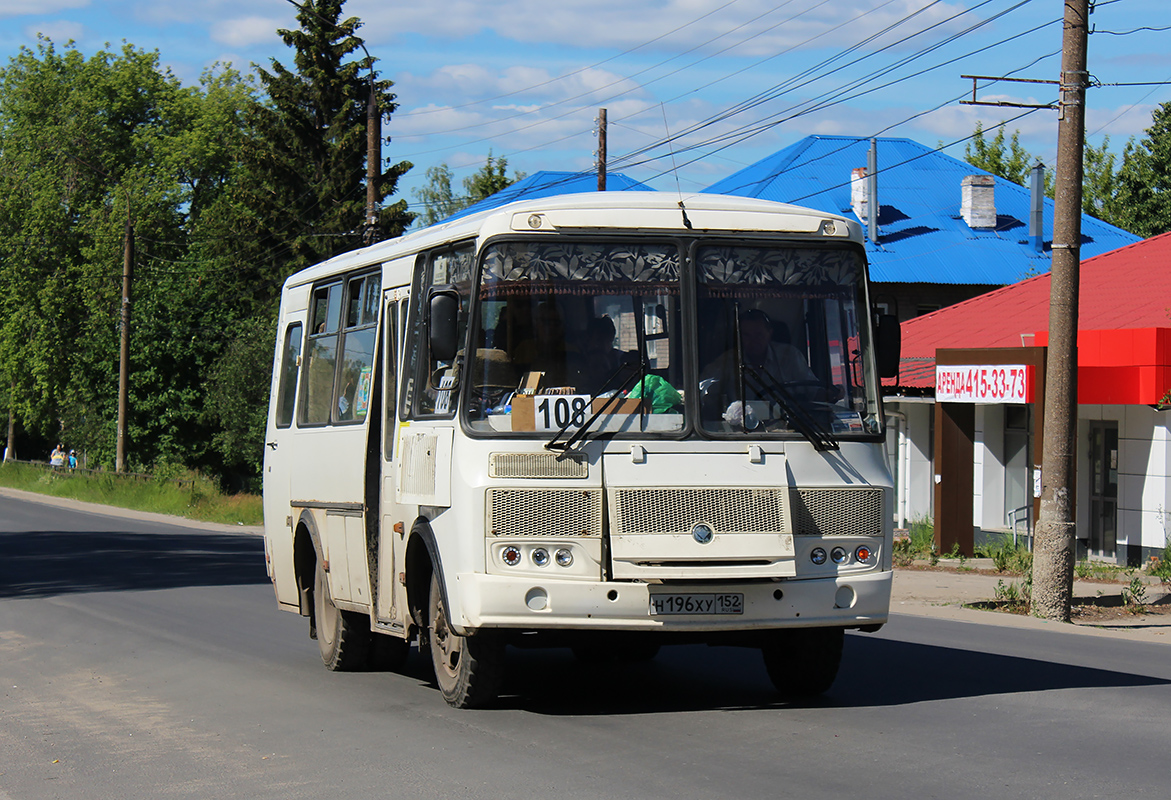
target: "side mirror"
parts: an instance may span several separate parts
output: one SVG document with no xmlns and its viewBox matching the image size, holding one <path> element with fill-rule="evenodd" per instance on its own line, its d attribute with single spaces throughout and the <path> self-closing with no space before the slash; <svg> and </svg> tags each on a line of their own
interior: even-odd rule
<svg viewBox="0 0 1171 800">
<path fill-rule="evenodd" d="M 898 376 L 901 353 L 901 333 L 898 319 L 895 315 L 887 314 L 880 314 L 875 316 L 875 333 L 877 365 L 880 378 L 894 378 Z"/>
<path fill-rule="evenodd" d="M 458 324 L 459 298 L 455 291 L 450 289 L 437 289 L 429 296 L 428 325 L 430 356 L 433 361 L 452 361 L 458 352 Z"/>
</svg>

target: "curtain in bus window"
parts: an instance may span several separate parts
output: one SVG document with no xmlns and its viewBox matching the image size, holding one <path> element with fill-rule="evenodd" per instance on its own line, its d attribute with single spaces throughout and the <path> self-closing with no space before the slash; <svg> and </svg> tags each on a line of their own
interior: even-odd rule
<svg viewBox="0 0 1171 800">
<path fill-rule="evenodd" d="M 278 395 L 276 423 L 278 427 L 289 427 L 293 420 L 298 361 L 301 353 L 302 337 L 302 326 L 299 322 L 288 326 L 282 351 Z"/>
<path fill-rule="evenodd" d="M 347 332 L 345 336 L 341 364 L 336 405 L 337 411 L 335 419 L 341 422 L 364 420 L 369 410 L 373 383 L 373 360 L 377 328 L 372 326 Z"/>
<path fill-rule="evenodd" d="M 325 424 L 329 422 L 336 366 L 337 334 L 330 334 L 310 337 L 306 349 L 306 357 L 305 378 L 303 384 L 302 424 Z"/>
</svg>

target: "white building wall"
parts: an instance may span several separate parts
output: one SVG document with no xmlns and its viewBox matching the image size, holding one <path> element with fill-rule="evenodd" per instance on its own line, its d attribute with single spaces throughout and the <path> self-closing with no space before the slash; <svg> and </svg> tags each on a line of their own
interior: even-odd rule
<svg viewBox="0 0 1171 800">
<path fill-rule="evenodd" d="M 1115 407 L 1121 412 L 1119 430 L 1119 541 L 1160 550 L 1165 544 L 1171 506 L 1168 497 L 1171 469 L 1171 437 L 1168 432 L 1167 413 L 1139 405 Z"/>
<path fill-rule="evenodd" d="M 1171 528 L 1171 411 L 1157 411 L 1145 405 L 1082 405 L 1078 407 L 1076 518 L 1077 536 L 1084 541 L 1089 536 L 1090 492 L 1089 453 L 1089 422 L 1096 420 L 1119 422 L 1118 554 L 1124 558 L 1126 544 L 1138 544 L 1147 549 L 1162 550 Z M 999 406 L 977 406 L 974 482 L 974 524 L 987 530 L 1006 530 L 1004 446 L 1004 408 Z M 905 414 L 908 440 L 905 452 L 906 487 L 902 489 L 907 523 L 933 518 L 934 468 L 932 461 L 934 403 L 928 402 L 887 401 L 887 408 Z"/>
<path fill-rule="evenodd" d="M 905 484 L 898 489 L 904 510 L 905 524 L 909 527 L 912 522 L 933 519 L 934 475 L 931 459 L 934 432 L 933 427 L 934 404 L 930 402 L 903 402 L 887 400 L 885 404 L 886 410 L 897 412 L 905 417 L 907 442 L 902 454 L 903 461 L 902 468 L 906 477 Z M 894 440 L 895 433 L 893 429 L 888 438 L 888 454 L 893 459 L 897 452 L 897 444 Z M 899 479 L 898 464 L 892 459 L 890 464 L 892 473 Z"/>
<path fill-rule="evenodd" d="M 1005 501 L 1004 428 L 1005 415 L 1003 405 L 981 405 L 976 407 L 978 420 L 983 418 L 983 429 L 984 455 L 982 463 L 982 471 L 974 473 L 974 482 L 981 485 L 982 506 L 980 519 L 975 524 L 984 529 L 991 530 L 1002 530 L 1007 528 Z"/>
</svg>

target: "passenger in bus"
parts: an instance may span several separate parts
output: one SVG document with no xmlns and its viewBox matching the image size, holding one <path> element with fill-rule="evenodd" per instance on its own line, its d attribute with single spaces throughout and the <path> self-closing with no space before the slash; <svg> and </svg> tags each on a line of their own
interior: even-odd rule
<svg viewBox="0 0 1171 800">
<path fill-rule="evenodd" d="M 800 351 L 786 341 L 789 333 L 783 324 L 775 325 L 767 313 L 759 309 L 749 309 L 740 315 L 741 354 L 744 366 L 760 372 L 767 381 L 779 383 L 801 400 L 834 400 L 841 394 L 837 386 L 826 386 L 809 367 Z M 734 341 L 725 352 L 708 364 L 701 374 L 701 384 L 706 380 L 719 381 L 722 394 L 734 397 L 739 380 L 737 372 L 736 349 Z M 762 399 L 752 387 L 751 379 L 748 388 L 749 400 Z"/>
<path fill-rule="evenodd" d="M 606 382 L 613 377 L 620 364 L 636 358 L 635 353 L 628 353 L 614 347 L 616 332 L 615 324 L 609 315 L 591 318 L 587 325 L 583 339 L 582 349 L 572 366 L 578 390 L 582 393 L 592 394 L 614 386 L 605 387 Z"/>
<path fill-rule="evenodd" d="M 538 305 L 534 313 L 532 338 L 519 343 L 512 355 L 512 361 L 522 374 L 529 371 L 543 372 L 542 388 L 562 387 L 570 377 L 567 361 L 576 356 L 577 348 L 567 342 L 560 312 L 553 300 L 546 300 Z"/>
</svg>

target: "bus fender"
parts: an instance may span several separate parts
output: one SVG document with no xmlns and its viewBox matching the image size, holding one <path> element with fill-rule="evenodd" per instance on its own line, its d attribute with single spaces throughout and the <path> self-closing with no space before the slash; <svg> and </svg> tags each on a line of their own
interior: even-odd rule
<svg viewBox="0 0 1171 800">
<path fill-rule="evenodd" d="M 440 589 L 443 594 L 444 604 L 448 607 L 447 589 L 443 576 L 442 561 L 433 531 L 426 519 L 421 518 L 412 526 L 405 557 L 408 608 L 413 622 L 422 630 L 426 630 L 426 618 L 431 576 L 433 572 L 439 576 Z"/>
<path fill-rule="evenodd" d="M 315 520 L 310 510 L 302 509 L 296 525 L 294 540 L 294 566 L 299 598 L 299 611 L 302 616 L 310 616 L 312 607 L 312 593 L 316 563 L 323 558 L 321 541 Z"/>
</svg>

